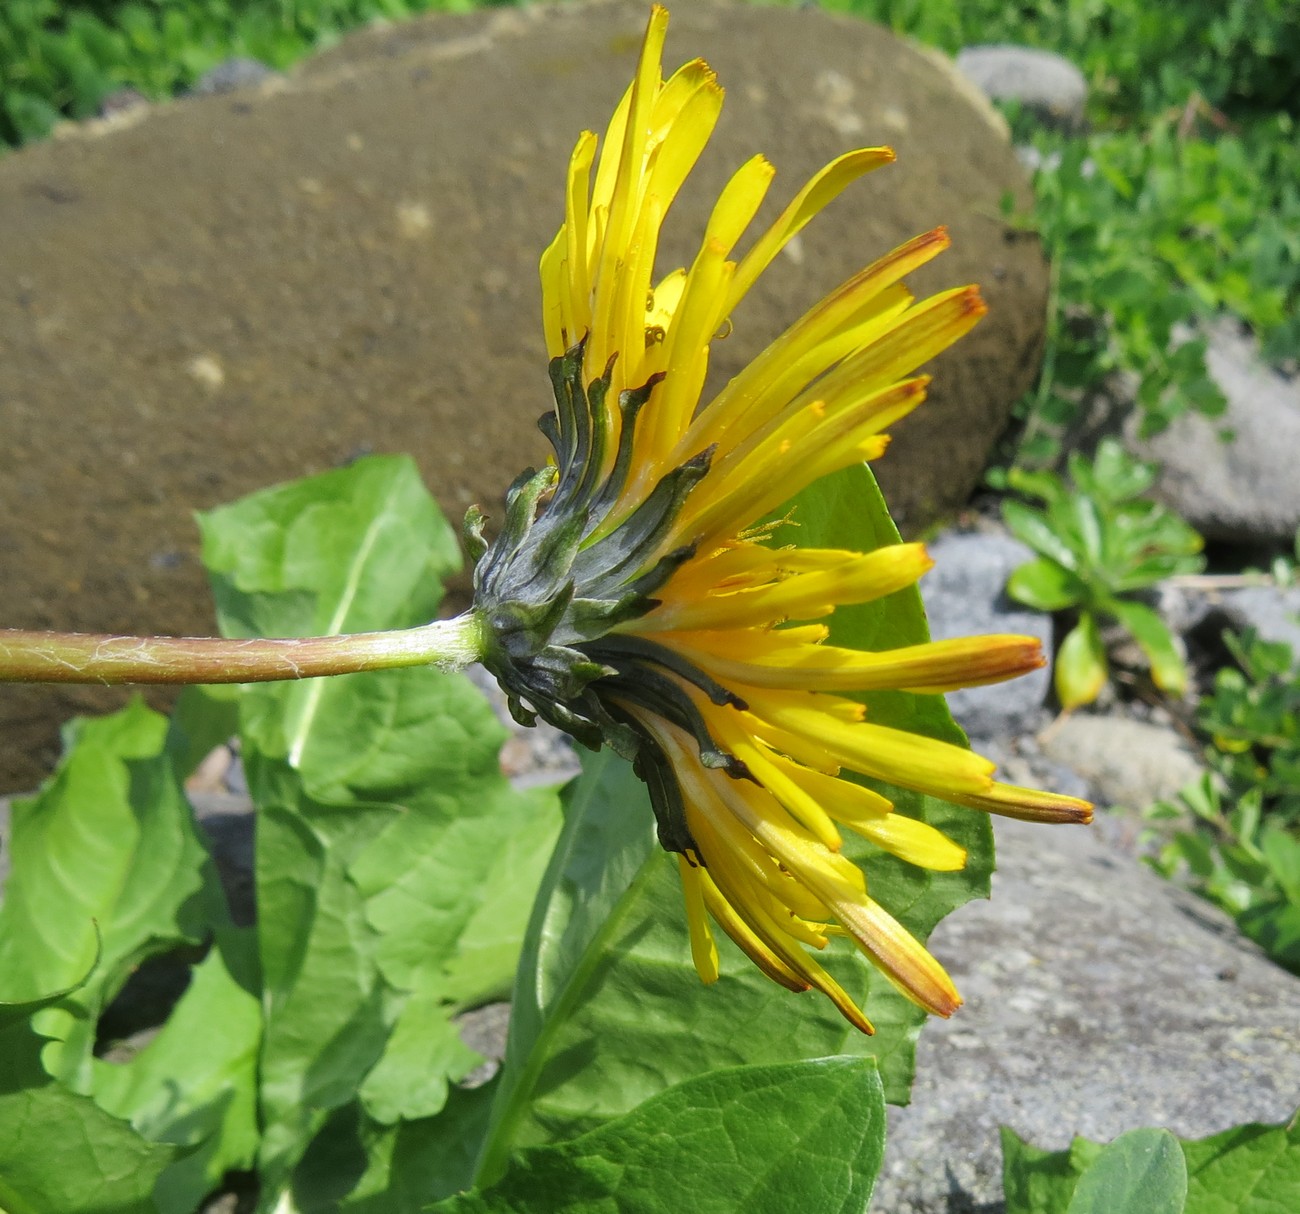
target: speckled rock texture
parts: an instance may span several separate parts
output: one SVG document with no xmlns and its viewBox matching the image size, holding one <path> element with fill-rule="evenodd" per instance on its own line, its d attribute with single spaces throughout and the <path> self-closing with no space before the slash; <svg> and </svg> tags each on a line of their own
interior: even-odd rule
<svg viewBox="0 0 1300 1214">
<path fill-rule="evenodd" d="M 134 109 L 0 161 L 0 461 L 0 621 L 16 626 L 186 633 L 213 627 L 191 514 L 277 481 L 330 468 L 369 450 L 409 450 L 453 519 L 474 501 L 493 514 L 509 480 L 546 451 L 533 422 L 549 405 L 535 263 L 560 220 L 564 168 L 579 130 L 602 126 L 630 76 L 647 5 L 621 2 L 440 16 L 354 34 L 291 74 L 241 91 Z M 1047 280 L 1037 241 L 1004 225 L 999 200 L 1008 189 L 1025 202 L 1024 181 L 995 114 L 948 65 L 861 21 L 810 11 L 700 2 L 676 6 L 665 62 L 706 55 L 731 93 L 716 140 L 669 222 L 664 258 L 689 259 L 707 208 L 729 173 L 760 149 L 778 166 L 768 218 L 828 159 L 858 144 L 892 143 L 900 162 L 855 186 L 801 236 L 737 314 L 734 334 L 714 350 L 718 378 L 730 374 L 831 286 L 902 239 L 943 222 L 950 226 L 956 247 L 915 282 L 921 291 L 978 280 L 992 315 L 941 361 L 932 403 L 900 429 L 881 474 L 906 529 L 915 530 L 968 495 L 1014 400 L 1036 372 Z M 56 758 L 56 721 L 122 700 L 101 691 L 0 689 L 0 787 L 32 787 Z"/>
<path fill-rule="evenodd" d="M 1163 1126 L 1183 1136 L 1201 1137 L 1247 1121 L 1283 1121 L 1294 1112 L 1300 1090 L 1300 980 L 1268 962 L 1209 904 L 1170 885 L 1132 859 L 1108 849 L 1093 830 L 998 821 L 998 864 L 991 901 L 970 904 L 943 921 L 930 946 L 949 968 L 967 1002 L 951 1021 L 930 1023 L 920 1037 L 912 1105 L 891 1111 L 889 1146 L 872 1210 L 887 1214 L 993 1214 L 1003 1208 L 998 1127 L 1004 1123 L 1042 1148 L 1063 1149 L 1075 1134 L 1105 1140 L 1142 1125 Z"/>
<path fill-rule="evenodd" d="M 1032 611 L 1007 597 L 1004 589 L 1013 570 L 1035 557 L 1032 550 L 1001 530 L 983 531 L 946 531 L 928 546 L 936 565 L 919 583 L 932 639 L 941 640 L 981 634 L 1016 634 L 1036 637 L 1048 655 L 1052 650 L 1052 622 L 1050 616 Z M 1046 666 L 1009 682 L 959 690 L 947 695 L 949 709 L 976 746 L 988 740 L 1004 740 L 1039 729 L 1048 717 L 1044 705 L 1050 689 L 1051 672 Z"/>
</svg>

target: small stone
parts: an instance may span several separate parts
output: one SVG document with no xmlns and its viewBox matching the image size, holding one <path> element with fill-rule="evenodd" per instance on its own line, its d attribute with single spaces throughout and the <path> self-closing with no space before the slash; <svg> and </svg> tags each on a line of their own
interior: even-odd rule
<svg viewBox="0 0 1300 1214">
<path fill-rule="evenodd" d="M 466 1088 L 480 1087 L 495 1075 L 505 1054 L 510 1018 L 510 1003 L 498 1002 L 474 1009 L 459 1016 L 455 1022 L 462 1041 L 466 1046 L 484 1056 L 485 1061 L 464 1077 L 459 1085 Z"/>
<path fill-rule="evenodd" d="M 132 111 L 137 111 L 149 105 L 149 99 L 139 90 L 129 86 L 117 89 L 107 94 L 101 99 L 96 112 L 98 119 L 112 119 Z"/>
<path fill-rule="evenodd" d="M 1167 726 L 1115 717 L 1076 713 L 1064 718 L 1039 738 L 1044 754 L 1070 767 L 1088 780 L 1104 804 L 1142 810 L 1159 800 L 1172 800 L 1181 789 L 1199 778 L 1204 768 L 1178 732 Z"/>
<path fill-rule="evenodd" d="M 234 758 L 231 748 L 224 743 L 211 751 L 199 764 L 185 782 L 186 793 L 211 792 L 224 792 L 226 776 L 230 769 Z"/>
<path fill-rule="evenodd" d="M 1032 112 L 1046 125 L 1068 130 L 1079 130 L 1084 124 L 1088 88 L 1082 72 L 1063 56 L 1044 50 L 1001 44 L 968 47 L 960 51 L 956 59 L 956 68 L 993 101 L 1016 101 Z"/>
<path fill-rule="evenodd" d="M 186 363 L 186 370 L 191 377 L 208 389 L 214 391 L 222 386 L 225 381 L 225 374 L 220 362 L 215 356 L 208 354 L 195 356 Z"/>
<path fill-rule="evenodd" d="M 427 235 L 433 228 L 432 216 L 428 207 L 422 203 L 408 201 L 399 203 L 396 208 L 397 229 L 401 236 L 408 239 L 415 239 Z"/>
<path fill-rule="evenodd" d="M 233 921 L 240 926 L 252 925 L 256 917 L 254 819 L 253 803 L 243 796 L 236 796 L 228 793 L 190 790 L 188 794 L 198 824 L 210 841 L 212 855 L 227 898 Z"/>
<path fill-rule="evenodd" d="M 279 74 L 265 64 L 252 58 L 236 56 L 223 61 L 201 75 L 195 83 L 191 91 L 195 96 L 206 96 L 231 93 L 260 85 Z"/>
<path fill-rule="evenodd" d="M 1300 659 L 1300 587 L 1252 586 L 1224 590 L 1221 595 L 1220 605 L 1232 627 L 1239 631 L 1252 627 L 1262 640 L 1288 643 L 1295 658 Z"/>
</svg>

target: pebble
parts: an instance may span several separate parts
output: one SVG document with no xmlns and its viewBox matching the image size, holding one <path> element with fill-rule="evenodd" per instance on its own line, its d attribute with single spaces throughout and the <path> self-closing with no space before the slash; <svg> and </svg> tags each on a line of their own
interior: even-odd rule
<svg viewBox="0 0 1300 1214">
<path fill-rule="evenodd" d="M 956 68 L 993 101 L 1016 101 L 1032 113 L 1045 125 L 1071 131 L 1081 129 L 1084 124 L 1088 87 L 1082 72 L 1066 58 L 1049 51 L 1019 46 L 998 44 L 970 46 L 960 51 L 956 59 Z"/>
</svg>

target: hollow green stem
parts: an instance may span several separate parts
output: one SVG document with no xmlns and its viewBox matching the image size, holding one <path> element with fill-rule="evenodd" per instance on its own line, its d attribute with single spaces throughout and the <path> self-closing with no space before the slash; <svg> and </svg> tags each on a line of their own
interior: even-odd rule
<svg viewBox="0 0 1300 1214">
<path fill-rule="evenodd" d="M 431 664 L 444 669 L 459 669 L 479 659 L 485 651 L 488 630 L 479 614 L 470 612 L 456 618 L 403 630 L 301 638 L 240 638 L 140 637 L 0 629 L 0 681 L 93 684 L 201 684 L 275 681 Z"/>
</svg>

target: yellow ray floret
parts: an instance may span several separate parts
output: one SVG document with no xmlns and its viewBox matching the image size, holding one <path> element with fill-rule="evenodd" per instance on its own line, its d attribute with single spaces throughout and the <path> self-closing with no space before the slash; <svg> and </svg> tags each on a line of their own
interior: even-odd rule
<svg viewBox="0 0 1300 1214">
<path fill-rule="evenodd" d="M 1046 660 L 1037 638 L 1014 635 L 982 635 L 921 644 L 877 652 L 850 649 L 817 643 L 800 636 L 804 629 L 750 628 L 663 634 L 659 639 L 716 678 L 767 688 L 830 691 L 906 690 L 918 693 L 940 693 L 1007 680 L 1044 666 Z M 827 630 L 813 625 L 823 637 Z"/>
<path fill-rule="evenodd" d="M 772 580 L 723 594 L 692 596 L 680 594 L 677 579 L 658 593 L 660 606 L 635 624 L 638 632 L 669 630 L 676 632 L 750 627 L 792 619 L 805 620 L 822 618 L 840 605 L 873 601 L 911 585 L 934 564 L 922 544 L 899 544 L 882 548 L 864 555 L 852 553 L 823 569 L 781 577 L 785 564 L 773 570 Z"/>
</svg>

